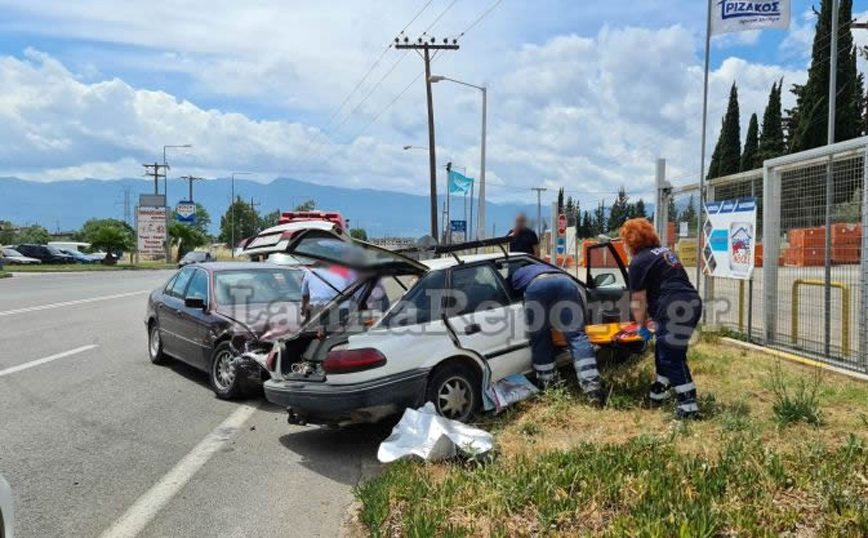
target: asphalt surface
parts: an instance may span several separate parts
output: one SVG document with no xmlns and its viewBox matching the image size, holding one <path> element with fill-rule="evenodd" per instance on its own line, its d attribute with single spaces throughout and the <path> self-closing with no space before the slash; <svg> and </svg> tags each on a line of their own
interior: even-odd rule
<svg viewBox="0 0 868 538">
<path fill-rule="evenodd" d="M 376 473 L 376 448 L 389 431 L 382 426 L 335 430 L 287 425 L 284 411 L 266 403 L 259 392 L 232 403 L 215 398 L 204 373 L 178 363 L 155 367 L 148 360 L 143 316 L 148 292 L 168 279 L 170 271 L 19 275 L 0 281 L 0 472 L 12 485 L 16 503 L 16 538 L 218 537 L 338 537 L 352 497 L 352 489 L 361 476 Z"/>
</svg>

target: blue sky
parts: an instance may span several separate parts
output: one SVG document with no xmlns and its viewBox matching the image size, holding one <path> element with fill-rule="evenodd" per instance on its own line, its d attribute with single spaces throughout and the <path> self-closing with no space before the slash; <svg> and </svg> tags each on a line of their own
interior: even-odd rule
<svg viewBox="0 0 868 538">
<path fill-rule="evenodd" d="M 0 0 L 0 118 L 7 118 L 0 133 L 2 174 L 41 180 L 137 176 L 141 160 L 155 158 L 163 144 L 193 142 L 195 149 L 172 156 L 178 172 L 220 177 L 236 169 L 253 170 L 262 182 L 281 175 L 332 184 L 416 191 L 427 170 L 424 154 L 402 151 L 403 144 L 427 146 L 420 59 L 390 49 L 355 94 L 349 94 L 391 40 L 419 12 L 406 33 L 414 38 L 430 26 L 437 37 L 457 35 L 491 6 L 495 0 L 451 0 L 294 2 L 154 1 L 138 4 L 101 0 L 60 4 L 51 0 Z M 625 183 L 639 196 L 650 189 L 656 156 L 668 157 L 671 175 L 697 175 L 704 12 L 703 2 L 647 1 L 504 0 L 461 39 L 461 51 L 446 53 L 434 63 L 434 72 L 489 86 L 489 195 L 495 199 L 521 200 L 533 185 L 562 186 L 574 192 L 612 192 Z M 742 90 L 743 125 L 752 111 L 761 114 L 771 82 L 783 75 L 789 83 L 805 77 L 813 28 L 809 1 L 793 0 L 791 30 L 735 34 L 715 39 L 712 48 L 712 102 L 709 134 L 713 144 L 727 89 L 734 79 Z M 439 155 L 478 173 L 479 99 L 475 91 L 440 83 L 434 87 Z M 855 4 L 854 13 L 865 16 L 868 0 Z"/>
</svg>

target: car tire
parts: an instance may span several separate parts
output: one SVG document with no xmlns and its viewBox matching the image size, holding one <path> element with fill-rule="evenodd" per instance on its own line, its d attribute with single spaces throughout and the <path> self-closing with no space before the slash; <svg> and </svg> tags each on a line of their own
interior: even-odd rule
<svg viewBox="0 0 868 538">
<path fill-rule="evenodd" d="M 221 342 L 214 350 L 209 371 L 209 378 L 212 388 L 217 396 L 222 399 L 232 399 L 240 395 L 242 391 L 241 378 L 240 374 L 231 363 L 233 357 L 231 347 L 229 342 Z"/>
<path fill-rule="evenodd" d="M 160 365 L 166 363 L 166 357 L 163 352 L 162 341 L 160 335 L 158 322 L 154 320 L 149 323 L 148 330 L 148 349 L 150 361 L 154 364 Z"/>
<path fill-rule="evenodd" d="M 440 416 L 466 423 L 474 418 L 481 406 L 481 399 L 480 382 L 475 372 L 469 367 L 460 363 L 450 362 L 436 368 L 429 379 L 426 392 L 426 400 L 433 403 L 436 411 Z"/>
</svg>

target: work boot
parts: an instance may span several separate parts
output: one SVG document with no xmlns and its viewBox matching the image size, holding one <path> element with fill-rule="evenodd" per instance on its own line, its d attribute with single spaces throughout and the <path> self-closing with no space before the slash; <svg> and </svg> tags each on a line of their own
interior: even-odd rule
<svg viewBox="0 0 868 538">
<path fill-rule="evenodd" d="M 548 364 L 540 365 L 534 364 L 534 369 L 536 376 L 537 386 L 542 390 L 546 390 L 555 387 L 561 383 L 561 381 L 559 373 L 554 362 Z"/>
<path fill-rule="evenodd" d="M 695 398 L 686 398 L 682 399 L 679 399 L 675 410 L 675 416 L 676 420 L 694 420 L 701 419 L 702 417 L 697 404 Z"/>
<path fill-rule="evenodd" d="M 605 408 L 607 392 L 602 388 L 598 388 L 587 392 L 586 391 L 585 396 L 591 405 L 598 408 Z"/>
<path fill-rule="evenodd" d="M 663 383 L 659 380 L 656 380 L 650 387 L 648 395 L 649 406 L 652 408 L 656 408 L 665 404 L 671 397 L 671 386 L 667 383 Z"/>
</svg>

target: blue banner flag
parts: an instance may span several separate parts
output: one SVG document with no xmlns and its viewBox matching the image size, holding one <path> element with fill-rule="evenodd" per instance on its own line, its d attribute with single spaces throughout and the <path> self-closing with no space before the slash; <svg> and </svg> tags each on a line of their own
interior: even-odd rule
<svg viewBox="0 0 868 538">
<path fill-rule="evenodd" d="M 454 170 L 450 170 L 448 179 L 449 183 L 449 187 L 448 189 L 450 194 L 468 194 L 475 179 L 467 177 L 460 173 Z"/>
</svg>

